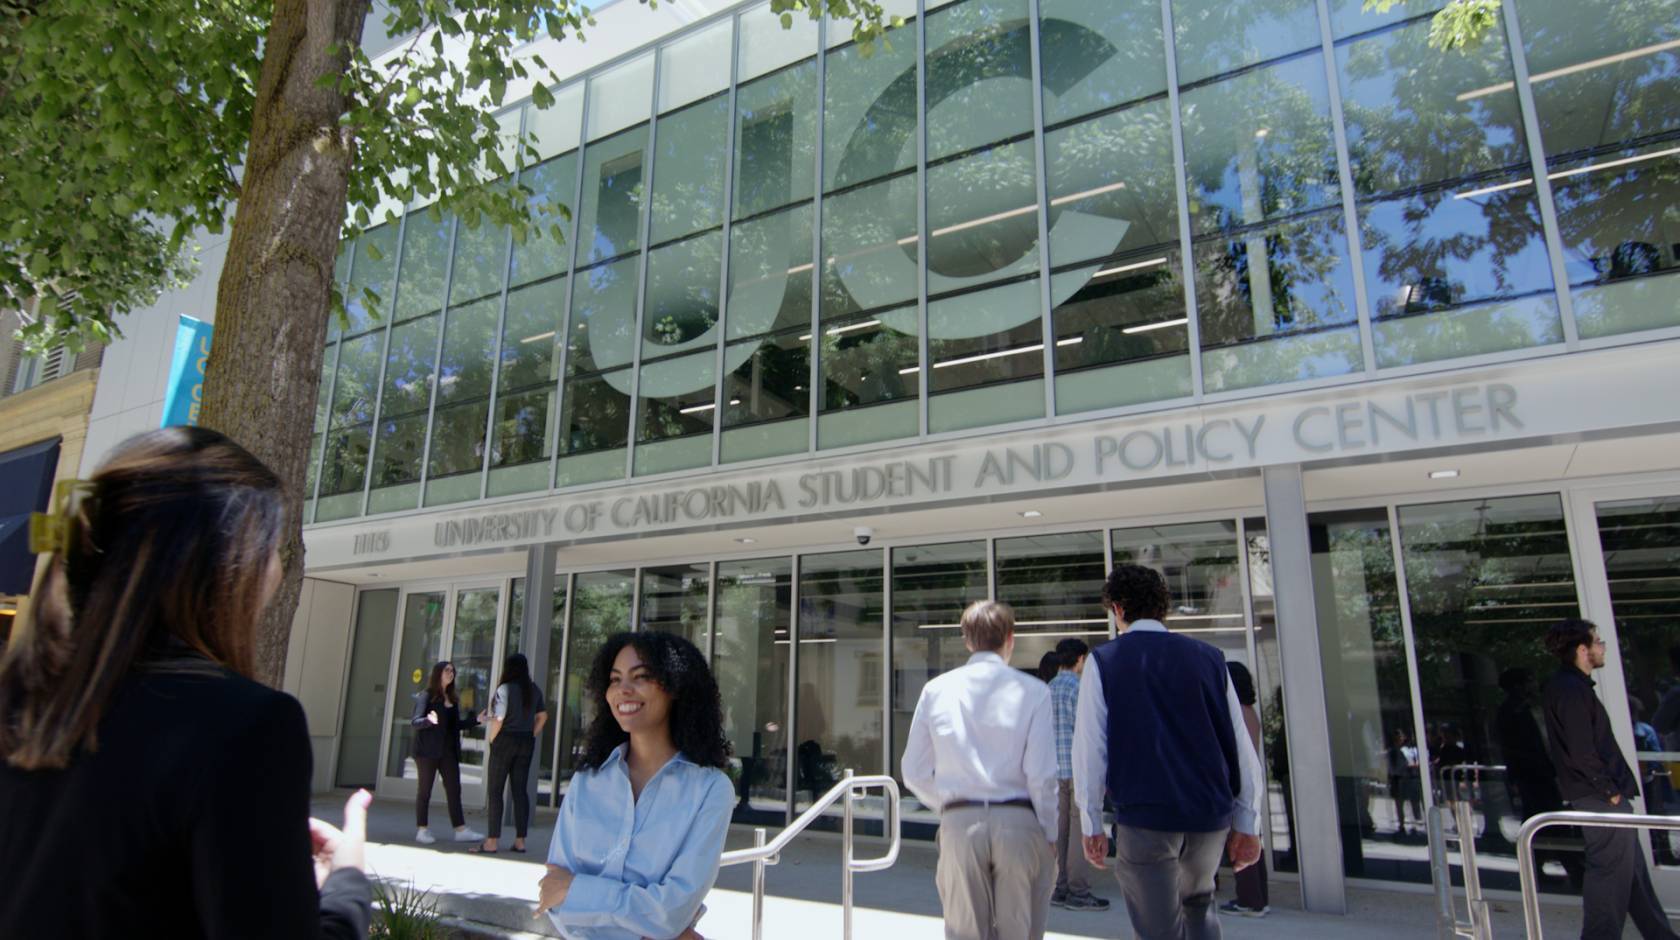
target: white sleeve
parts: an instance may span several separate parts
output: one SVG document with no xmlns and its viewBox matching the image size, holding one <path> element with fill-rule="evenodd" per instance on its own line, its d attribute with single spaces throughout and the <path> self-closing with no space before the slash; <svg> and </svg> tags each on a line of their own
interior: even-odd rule
<svg viewBox="0 0 1680 940">
<path fill-rule="evenodd" d="M 1059 791 L 1053 717 L 1053 707 L 1050 693 L 1045 688 L 1045 694 L 1029 718 L 1029 725 L 1024 756 L 1024 772 L 1029 785 L 1029 794 L 1039 821 L 1051 843 L 1056 843 L 1058 832 Z"/>
<path fill-rule="evenodd" d="M 925 805 L 936 812 L 942 808 L 935 786 L 935 770 L 932 735 L 929 725 L 929 701 L 925 687 L 913 715 L 900 765 L 901 776 L 907 788 Z"/>
<path fill-rule="evenodd" d="M 492 696 L 491 711 L 494 718 L 498 720 L 505 720 L 507 708 L 506 684 L 497 687 Z"/>
<path fill-rule="evenodd" d="M 1088 836 L 1103 834 L 1102 808 L 1107 776 L 1107 746 L 1108 722 L 1107 707 L 1096 662 L 1089 657 L 1082 672 L 1077 708 L 1072 753 L 1074 800 L 1080 816 L 1083 833 Z"/>
<path fill-rule="evenodd" d="M 1251 835 L 1258 835 L 1259 803 L 1262 781 L 1260 764 L 1255 748 L 1255 742 L 1251 740 L 1238 698 L 1228 676 L 1226 694 L 1238 755 L 1241 790 L 1236 796 L 1233 824 L 1234 830 Z"/>
</svg>

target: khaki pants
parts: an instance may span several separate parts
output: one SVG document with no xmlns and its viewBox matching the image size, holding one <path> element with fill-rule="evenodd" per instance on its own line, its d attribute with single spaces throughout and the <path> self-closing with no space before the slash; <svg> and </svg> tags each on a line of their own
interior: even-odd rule
<svg viewBox="0 0 1680 940">
<path fill-rule="evenodd" d="M 1053 851 L 1032 809 L 1018 806 L 953 808 L 942 815 L 938 837 L 939 857 L 935 878 L 942 904 L 947 940 L 1039 940 L 1044 936 L 1050 896 L 1057 871 Z"/>
<path fill-rule="evenodd" d="M 1089 864 L 1084 858 L 1082 825 L 1073 798 L 1073 781 L 1069 779 L 1058 780 L 1058 835 L 1056 853 L 1058 867 L 1053 896 L 1070 896 L 1081 897 L 1090 894 Z"/>
</svg>

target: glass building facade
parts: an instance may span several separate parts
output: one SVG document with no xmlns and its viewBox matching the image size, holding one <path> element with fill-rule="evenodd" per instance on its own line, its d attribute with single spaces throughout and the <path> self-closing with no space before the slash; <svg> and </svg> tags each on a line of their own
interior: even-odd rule
<svg viewBox="0 0 1680 940">
<path fill-rule="evenodd" d="M 310 478 L 309 520 L 321 522 L 1083 415 L 1099 416 L 1589 347 L 1680 324 L 1680 221 L 1674 203 L 1680 180 L 1680 2 L 1514 0 L 1482 43 L 1449 53 L 1430 48 L 1428 3 L 1367 13 L 1361 0 L 970 0 L 914 3 L 887 3 L 908 22 L 870 51 L 843 40 L 844 29 L 799 19 L 786 31 L 763 4 L 711 19 L 556 89 L 553 107 L 516 106 L 505 120 L 537 136 L 544 159 L 511 179 L 534 203 L 570 210 L 559 225 L 517 244 L 506 229 L 470 225 L 422 205 L 346 246 L 338 269 L 350 312 L 327 343 Z"/>
</svg>

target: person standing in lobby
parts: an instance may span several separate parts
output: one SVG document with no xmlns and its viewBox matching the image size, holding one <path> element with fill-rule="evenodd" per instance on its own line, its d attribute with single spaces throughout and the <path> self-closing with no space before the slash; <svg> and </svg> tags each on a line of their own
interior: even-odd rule
<svg viewBox="0 0 1680 940">
<path fill-rule="evenodd" d="M 1222 855 L 1228 852 L 1238 873 L 1259 861 L 1261 847 L 1258 834 L 1259 763 L 1221 652 L 1207 643 L 1168 632 L 1161 622 L 1169 607 L 1168 587 L 1159 572 L 1137 565 L 1120 565 L 1109 574 L 1103 589 L 1104 604 L 1115 616 L 1120 636 L 1096 648 L 1082 675 L 1073 752 L 1075 800 L 1080 812 L 1087 861 L 1103 869 L 1110 841 L 1103 830 L 1102 805 L 1105 792 L 1115 806 L 1117 876 L 1133 928 L 1140 940 L 1218 940 L 1221 933 L 1214 902 L 1215 877 Z"/>
<path fill-rule="evenodd" d="M 1072 746 L 1081 673 L 1088 658 L 1089 646 L 1082 640 L 1071 637 L 1058 642 L 1055 652 L 1059 661 L 1059 672 L 1049 681 L 1052 697 L 1058 780 L 1057 878 L 1051 900 L 1052 906 L 1082 911 L 1104 911 L 1110 908 L 1109 900 L 1091 894 L 1088 865 L 1085 860 L 1073 800 Z"/>
<path fill-rule="evenodd" d="M 1559 793 L 1576 810 L 1597 813 L 1632 814 L 1631 799 L 1639 794 L 1639 783 L 1614 739 L 1609 716 L 1595 692 L 1591 672 L 1605 666 L 1606 645 L 1591 622 L 1571 618 L 1554 625 L 1545 636 L 1546 649 L 1560 660 L 1560 669 L 1543 687 L 1542 704 Z M 1676 939 L 1658 898 L 1635 830 L 1582 826 L 1585 849 L 1585 869 L 1582 887 L 1584 940 L 1613 940 L 1621 937 L 1629 915 L 1644 940 Z"/>
<path fill-rule="evenodd" d="M 1008 605 L 981 600 L 968 606 L 961 618 L 961 631 L 971 655 L 967 664 L 928 681 L 916 706 L 901 764 L 904 781 L 915 796 L 940 815 L 936 885 L 942 903 L 946 940 L 1036 940 L 1044 935 L 1055 874 L 1057 768 L 1050 687 L 1008 666 L 1014 647 L 1014 615 Z"/>
<path fill-rule="evenodd" d="M 411 723 L 414 728 L 414 758 L 419 777 L 416 801 L 417 843 L 430 844 L 437 842 L 428 825 L 429 807 L 434 779 L 442 778 L 451 823 L 454 828 L 453 840 L 459 842 L 479 842 L 485 835 L 466 826 L 460 788 L 461 731 L 478 725 L 478 717 L 470 713 L 462 716 L 455 687 L 456 670 L 451 662 L 441 661 L 434 665 L 426 688 L 415 694 Z"/>
<path fill-rule="evenodd" d="M 527 656 L 515 652 L 506 659 L 500 683 L 492 697 L 491 709 L 480 715 L 480 722 L 486 724 L 489 749 L 488 780 L 488 837 L 469 852 L 484 854 L 496 854 L 503 823 L 503 790 L 510 791 L 514 810 L 515 837 L 510 851 L 525 854 L 530 814 L 528 780 L 537 740 L 541 735 L 549 715 L 541 688 L 531 679 Z"/>
</svg>

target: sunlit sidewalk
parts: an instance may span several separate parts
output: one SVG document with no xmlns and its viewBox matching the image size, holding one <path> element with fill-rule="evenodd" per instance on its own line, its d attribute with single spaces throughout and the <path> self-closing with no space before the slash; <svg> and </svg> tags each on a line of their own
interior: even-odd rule
<svg viewBox="0 0 1680 940">
<path fill-rule="evenodd" d="M 415 844 L 411 804 L 377 800 L 370 814 L 368 862 L 375 876 L 433 892 L 441 915 L 489 935 L 555 935 L 547 921 L 530 917 L 552 827 L 553 814 L 538 816 L 530 835 L 530 854 L 508 854 L 512 831 L 504 830 L 501 855 L 487 857 L 468 854 L 471 843 L 447 842 L 447 814 L 435 807 L 430 815 L 440 843 L 426 848 Z M 1349 891 L 1351 914 L 1345 917 L 1304 913 L 1292 882 L 1272 883 L 1273 913 L 1261 919 L 1222 917 L 1225 936 L 1237 940 L 1329 940 L 1353 936 L 1378 940 L 1422 940 L 1436 937 L 1432 895 L 1356 888 Z M 767 874 L 764 938 L 836 940 L 841 937 L 839 838 L 814 832 L 799 840 Z M 889 871 L 855 876 L 854 937 L 862 940 L 942 937 L 933 877 L 936 854 L 931 844 L 906 842 L 898 864 Z M 724 869 L 699 927 L 704 935 L 715 940 L 745 940 L 751 936 L 750 866 Z M 1050 939 L 1131 937 L 1111 876 L 1103 874 L 1095 890 L 1116 903 L 1104 914 L 1051 910 Z M 1579 910 L 1572 906 L 1553 905 L 1545 908 L 1546 936 L 1559 939 L 1580 936 Z M 1521 910 L 1514 901 L 1495 902 L 1494 937 L 1522 938 Z M 316 814 L 335 822 L 342 801 L 317 800 Z M 729 848 L 750 844 L 750 830 L 737 826 L 730 834 Z M 859 839 L 859 856 L 879 854 L 880 840 Z M 468 813 L 469 826 L 484 830 L 483 813 Z"/>
</svg>

